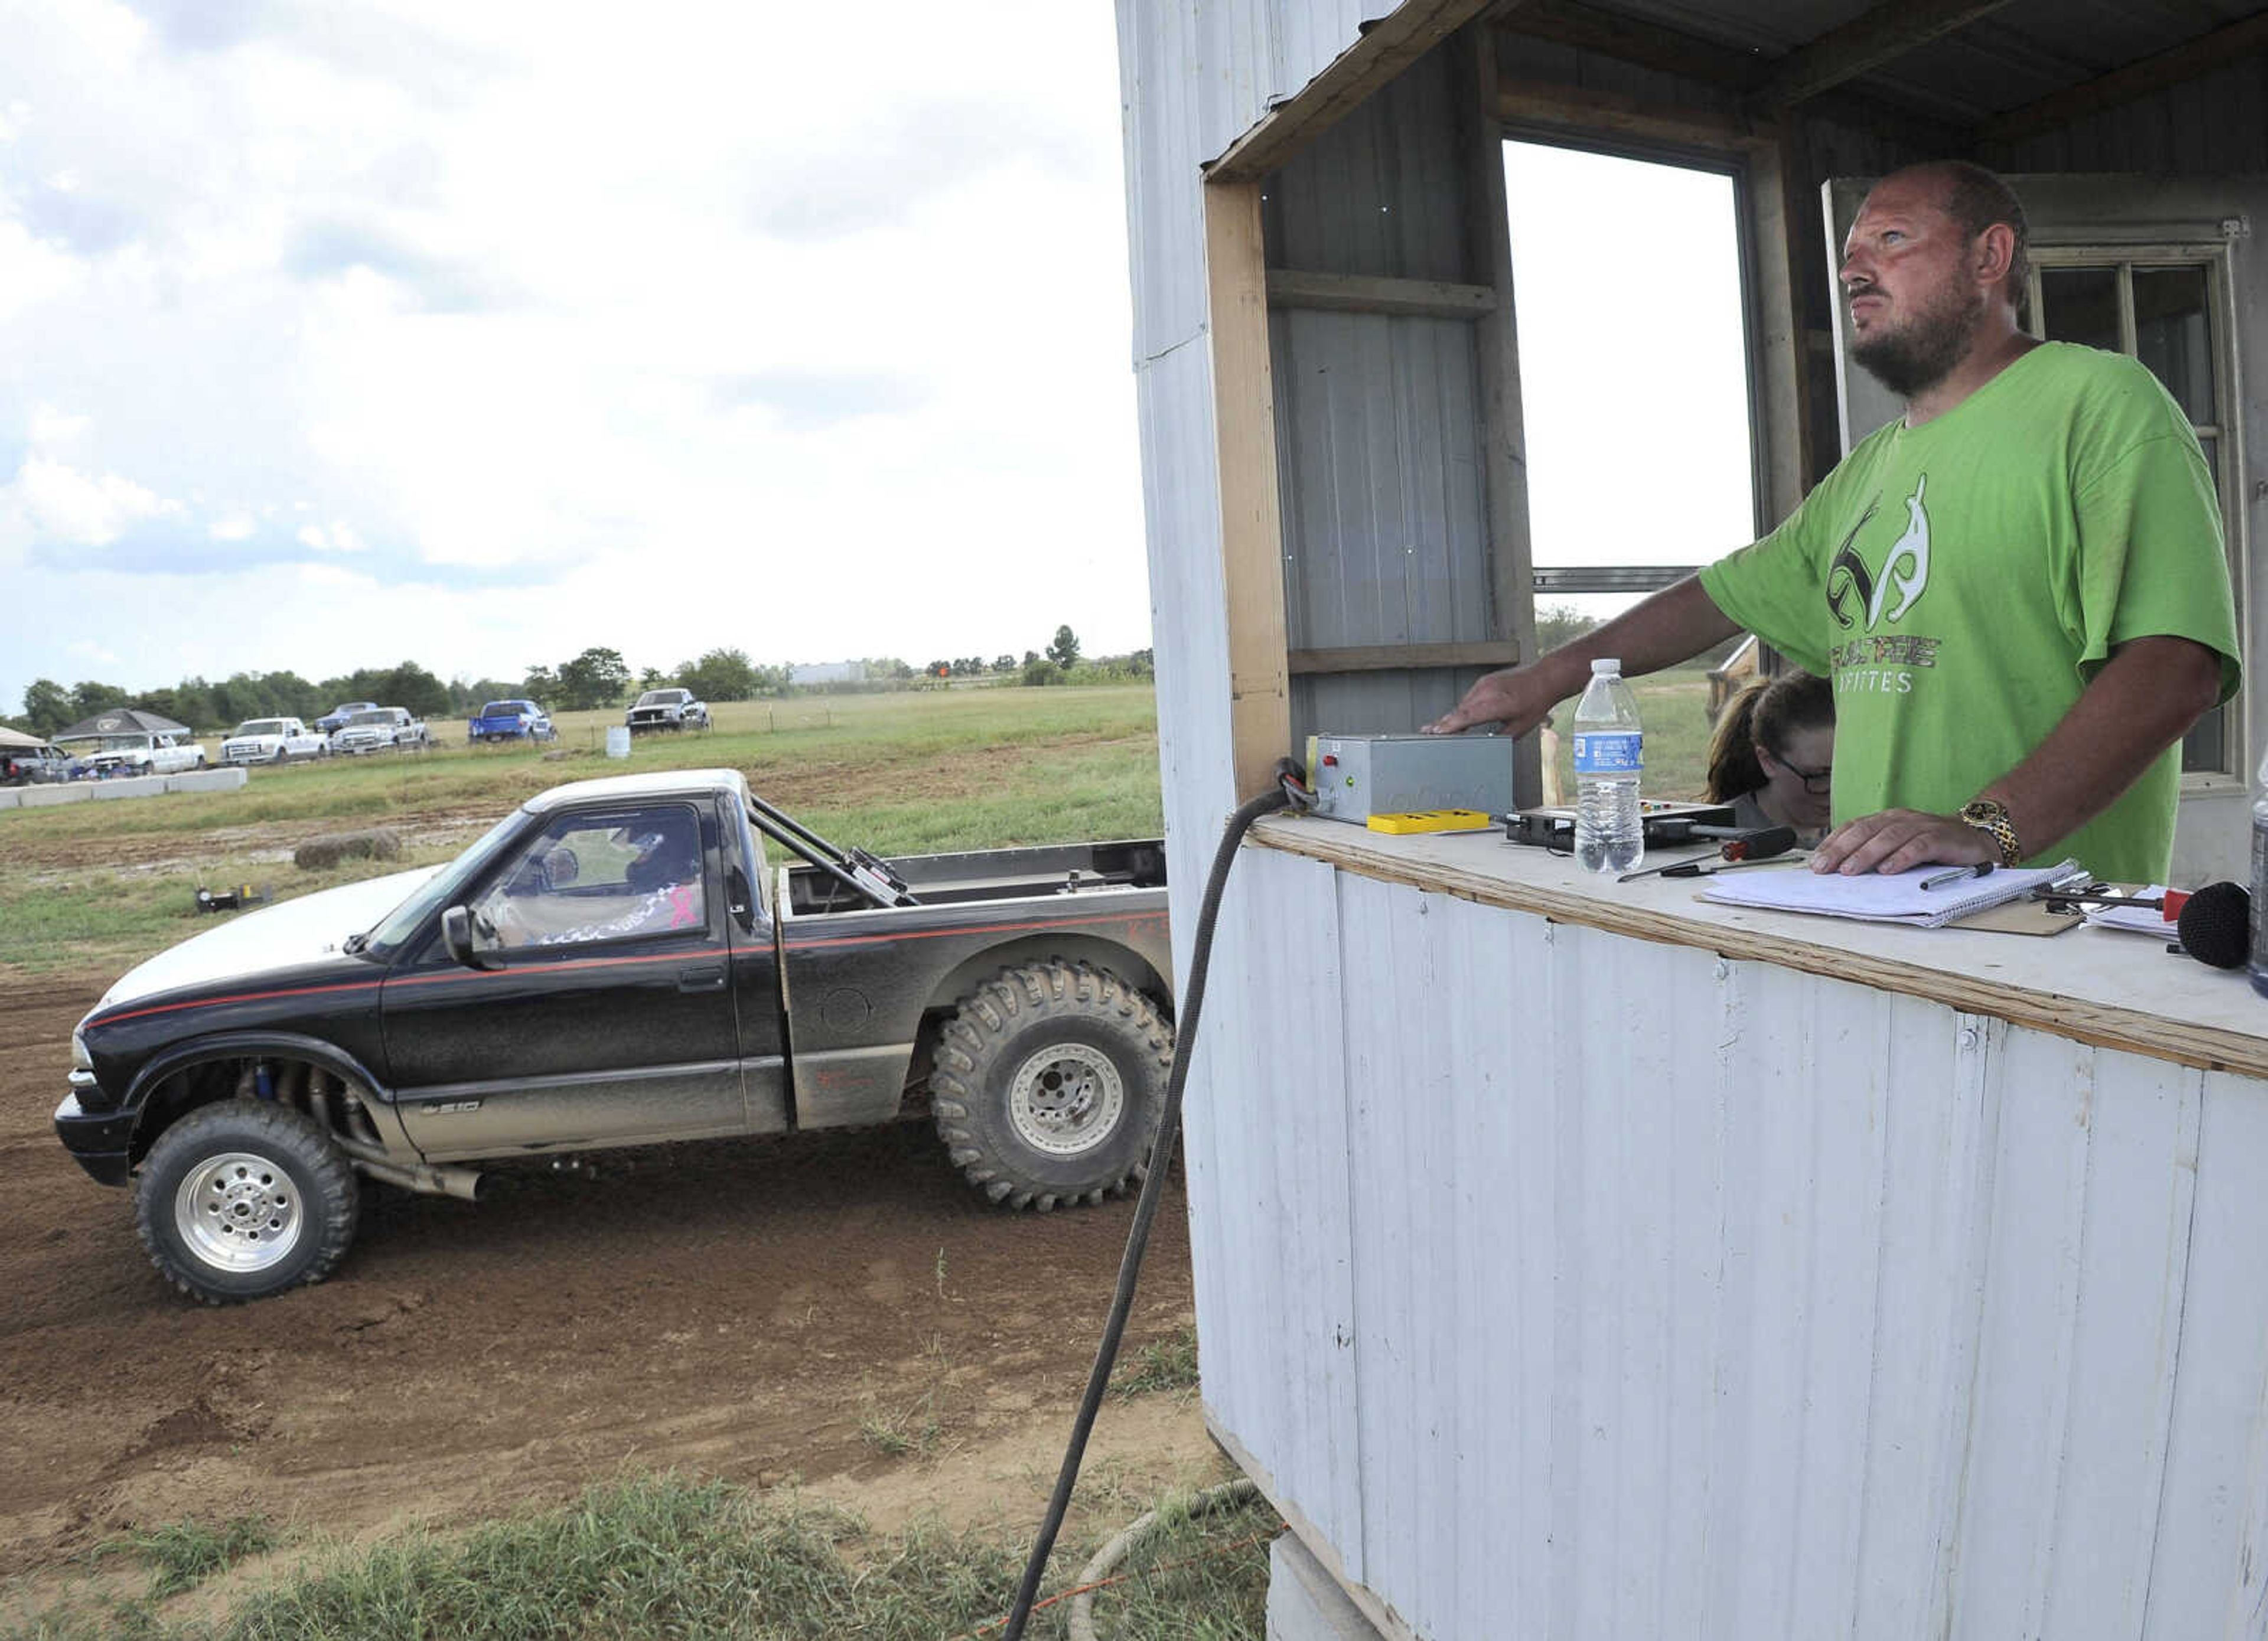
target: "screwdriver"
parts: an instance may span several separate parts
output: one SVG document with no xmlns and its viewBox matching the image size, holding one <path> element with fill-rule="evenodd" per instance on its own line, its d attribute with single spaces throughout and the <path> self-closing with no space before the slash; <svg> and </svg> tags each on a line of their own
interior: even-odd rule
<svg viewBox="0 0 2268 1641">
<path fill-rule="evenodd" d="M 1756 864 L 1783 855 L 1797 844 L 1795 831 L 1785 825 L 1739 834 L 1720 844 L 1717 857 L 1732 864 Z M 1624 873 L 1617 878 L 1617 883 L 1654 875 L 1699 876 L 1707 857 Z"/>
</svg>

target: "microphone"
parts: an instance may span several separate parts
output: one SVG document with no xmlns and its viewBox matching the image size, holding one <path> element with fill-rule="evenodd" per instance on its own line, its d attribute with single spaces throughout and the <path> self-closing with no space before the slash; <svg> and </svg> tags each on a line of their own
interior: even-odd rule
<svg viewBox="0 0 2268 1641">
<path fill-rule="evenodd" d="M 2198 960 L 2217 968 L 2232 969 L 2245 966 L 2250 946 L 2250 895 L 2244 887 L 2230 880 L 2204 886 L 2191 894 L 2180 912 L 2176 924 L 2180 947 Z"/>
</svg>

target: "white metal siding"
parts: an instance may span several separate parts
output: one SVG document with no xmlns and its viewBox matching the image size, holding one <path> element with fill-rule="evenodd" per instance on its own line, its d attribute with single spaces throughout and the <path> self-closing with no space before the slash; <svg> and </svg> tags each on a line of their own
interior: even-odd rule
<svg viewBox="0 0 2268 1641">
<path fill-rule="evenodd" d="M 1426 1637 L 2050 1637 L 2259 1636 L 2268 1547 L 2268 1293 L 2257 1271 L 2268 1224 L 2268 1089 L 1851 984 L 1389 886 L 1271 851 L 1247 851 L 1238 869 L 1236 948 L 1216 970 L 1244 1000 L 1241 1045 L 1206 1027 L 1210 1076 L 1189 1134 L 1206 1407 L 1369 1588 Z"/>
</svg>

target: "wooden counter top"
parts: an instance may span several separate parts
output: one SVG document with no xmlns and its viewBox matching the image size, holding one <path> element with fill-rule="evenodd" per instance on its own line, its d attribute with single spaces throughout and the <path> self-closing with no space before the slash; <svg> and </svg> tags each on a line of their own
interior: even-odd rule
<svg viewBox="0 0 2268 1641">
<path fill-rule="evenodd" d="M 1921 997 L 2076 1039 L 2201 1068 L 2268 1078 L 2268 999 L 2254 992 L 2245 972 L 2213 970 L 2146 936 L 2083 926 L 2050 938 L 1955 928 L 1936 930 L 1742 909 L 1701 901 L 1695 882 L 1654 877 L 1624 884 L 1581 871 L 1571 857 L 1506 842 L 1499 828 L 1486 833 L 1388 835 L 1334 820 L 1279 815 L 1261 821 L 1249 835 L 1254 844 L 1317 859 L 1352 873 L 1651 941 L 1690 946 Z M 1701 857 L 1703 850 L 1649 850 L 1646 865 Z"/>
</svg>

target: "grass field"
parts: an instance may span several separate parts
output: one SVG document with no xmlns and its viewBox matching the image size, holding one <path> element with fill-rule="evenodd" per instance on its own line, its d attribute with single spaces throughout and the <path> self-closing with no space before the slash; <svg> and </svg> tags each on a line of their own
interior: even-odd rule
<svg viewBox="0 0 2268 1641">
<path fill-rule="evenodd" d="M 882 1535 L 847 1512 L 776 1496 L 757 1497 L 723 1483 L 662 1475 L 594 1485 L 572 1507 L 503 1519 L 461 1534 L 404 1532 L 370 1544 L 298 1543 L 260 1516 L 171 1524 L 104 1547 L 92 1577 L 36 1605 L 0 1599 L 0 1641 L 412 1641 L 468 1636 L 551 1641 L 660 1636 L 743 1637 L 747 1641 L 970 1641 L 998 1632 L 1020 1576 L 1022 1549 L 993 1534 L 919 1527 Z M 1107 1485 L 1087 1499 L 1092 1513 L 1060 1543 L 1045 1591 L 1061 1591 L 1108 1533 L 1152 1506 L 1161 1526 L 1129 1556 L 1095 1602 L 1101 1632 L 1128 1641 L 1257 1641 L 1263 1632 L 1268 1544 L 1281 1525 L 1263 1501 L 1192 1519 L 1177 1501 L 1113 1498 Z M 1027 1635 L 1061 1636 L 1065 1608 L 1059 1597 L 1035 1614 Z M 232 1566 L 252 1556 L 269 1562 L 266 1576 L 220 1586 Z"/>
<path fill-rule="evenodd" d="M 565 713 L 554 747 L 468 747 L 453 724 L 435 751 L 254 769 L 244 790 L 0 813 L 0 972 L 44 972 L 69 965 L 127 965 L 197 931 L 195 889 L 245 883 L 283 898 L 453 856 L 481 827 L 537 791 L 567 780 L 631 770 L 724 765 L 743 770 L 755 789 L 824 835 L 887 855 L 1157 834 L 1162 825 L 1152 692 L 1145 686 L 925 691 L 719 704 L 712 732 L 641 737 L 627 762 L 607 759 L 602 747 L 617 712 Z M 1647 736 L 1646 791 L 1655 797 L 1698 795 L 1706 740 L 1705 674 L 1678 670 L 1635 683 Z M 304 871 L 290 864 L 291 847 L 313 835 L 375 827 L 395 830 L 404 849 L 400 860 Z M 1572 792 L 1565 706 L 1559 711 L 1562 790 Z"/>
<path fill-rule="evenodd" d="M 926 691 L 719 705 L 712 732 L 640 737 L 626 762 L 603 756 L 604 732 L 618 713 L 566 714 L 556 747 L 468 747 L 460 737 L 429 752 L 255 769 L 243 791 L 0 812 L 0 970 L 130 963 L 197 931 L 196 887 L 248 883 L 282 898 L 455 855 L 475 831 L 534 793 L 563 781 L 631 771 L 722 765 L 743 770 L 753 787 L 825 835 L 888 854 L 1157 834 L 1161 825 L 1153 696 L 1147 686 Z M 395 830 L 404 849 L 400 860 L 303 872 L 290 863 L 291 848 L 311 835 L 375 827 Z"/>
</svg>

